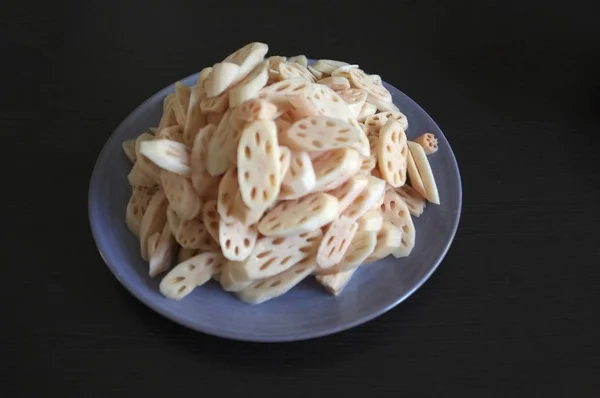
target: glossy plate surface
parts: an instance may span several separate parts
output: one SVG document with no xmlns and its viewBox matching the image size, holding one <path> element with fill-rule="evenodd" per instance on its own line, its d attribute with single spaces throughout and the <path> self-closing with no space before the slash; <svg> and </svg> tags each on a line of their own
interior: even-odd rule
<svg viewBox="0 0 600 398">
<path fill-rule="evenodd" d="M 98 249 L 107 265 L 119 281 L 140 301 L 172 321 L 202 332 L 231 339 L 266 342 L 279 342 L 309 339 L 342 331 L 370 320 L 396 306 L 423 284 L 441 262 L 454 238 L 460 217 L 462 196 L 460 176 L 456 160 L 446 138 L 428 114 L 413 101 L 394 87 L 384 83 L 393 95 L 394 102 L 409 120 L 408 138 L 412 139 L 424 132 L 433 132 L 439 140 L 439 152 L 429 156 L 441 199 L 441 206 L 428 204 L 422 216 L 414 219 L 416 231 L 416 245 L 409 257 L 403 259 L 387 258 L 358 270 L 339 298 L 330 295 L 311 277 L 283 296 L 256 306 L 247 305 L 221 289 L 214 280 L 197 289 L 181 301 L 165 299 L 158 290 L 159 278 L 151 279 L 148 275 L 148 265 L 140 258 L 138 241 L 125 226 L 125 212 L 130 193 L 127 177 L 131 165 L 123 153 L 121 143 L 158 124 L 162 108 L 162 99 L 175 89 L 173 85 L 161 90 L 143 103 L 122 122 L 108 140 L 98 158 L 91 181 L 89 195 L 89 214 L 91 227 Z M 181 80 L 188 85 L 195 84 L 197 74 Z"/>
</svg>

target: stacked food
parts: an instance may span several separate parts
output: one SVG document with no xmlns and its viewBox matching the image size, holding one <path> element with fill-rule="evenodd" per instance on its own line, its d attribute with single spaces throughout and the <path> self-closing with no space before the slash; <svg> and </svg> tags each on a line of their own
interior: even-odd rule
<svg viewBox="0 0 600 398">
<path fill-rule="evenodd" d="M 393 103 L 391 94 L 382 84 L 380 76 L 367 74 L 356 65 L 330 60 L 319 60 L 309 66 L 305 56 L 265 58 L 269 46 L 256 42 L 245 46 L 218 63 L 201 71 L 194 86 L 175 83 L 175 92 L 164 97 L 162 117 L 157 127 L 123 143 L 123 148 L 133 165 L 128 177 L 133 191 L 125 213 L 127 226 L 139 239 L 141 257 L 148 262 L 151 278 L 164 274 L 159 288 L 164 297 L 179 300 L 212 278 L 245 302 L 256 304 L 280 296 L 312 274 L 331 293 L 339 295 L 358 267 L 392 255 L 398 258 L 408 256 L 415 245 L 415 229 L 412 218 L 421 216 L 427 202 L 440 204 L 437 188 L 427 156 L 437 150 L 437 139 L 429 132 L 412 141 L 407 141 L 408 120 Z"/>
</svg>

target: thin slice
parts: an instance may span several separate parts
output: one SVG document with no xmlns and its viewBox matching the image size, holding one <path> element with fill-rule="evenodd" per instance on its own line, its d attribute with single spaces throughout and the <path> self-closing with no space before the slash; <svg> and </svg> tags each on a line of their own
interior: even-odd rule
<svg viewBox="0 0 600 398">
<path fill-rule="evenodd" d="M 252 284 L 237 293 L 237 296 L 242 300 L 251 304 L 259 304 L 283 295 L 289 291 L 314 271 L 316 264 L 314 257 L 308 257 L 282 273 L 272 277 Z"/>
<path fill-rule="evenodd" d="M 290 62 L 294 62 L 304 67 L 307 67 L 308 65 L 308 60 L 306 56 L 301 54 L 301 55 L 294 56 L 290 57 L 288 61 Z"/>
<path fill-rule="evenodd" d="M 369 257 L 363 262 L 366 264 L 379 260 L 391 254 L 393 250 L 402 246 L 402 230 L 397 228 L 391 223 L 385 220 L 382 227 L 377 234 L 377 242 L 375 248 Z"/>
<path fill-rule="evenodd" d="M 219 226 L 220 218 L 217 209 L 217 200 L 210 200 L 205 203 L 202 211 L 203 217 L 202 217 L 205 227 L 207 231 L 213 239 L 217 242 L 219 241 Z"/>
<path fill-rule="evenodd" d="M 386 184 L 384 180 L 373 176 L 367 176 L 368 180 L 367 186 L 348 208 L 341 214 L 353 220 L 356 220 L 361 217 L 383 198 Z"/>
<path fill-rule="evenodd" d="M 223 220 L 220 220 L 219 225 L 219 242 L 224 256 L 231 261 L 244 261 L 251 253 L 255 246 L 258 233 L 255 225 L 251 226 L 246 226 L 239 222 L 228 223 Z"/>
<path fill-rule="evenodd" d="M 385 101 L 391 102 L 392 98 L 391 93 L 381 84 L 379 84 L 374 81 L 362 70 L 358 68 L 353 68 L 348 70 L 349 79 L 353 87 L 359 88 L 365 90 L 371 96 L 380 100 Z"/>
<path fill-rule="evenodd" d="M 369 181 L 367 176 L 363 175 L 355 175 L 349 179 L 337 188 L 328 192 L 330 194 L 338 199 L 339 205 L 339 210 L 341 214 L 350 206 L 366 187 Z"/>
<path fill-rule="evenodd" d="M 407 152 L 408 152 L 406 136 L 400 123 L 395 118 L 389 118 L 384 126 L 380 129 L 379 140 L 377 148 L 378 168 L 383 178 L 392 186 L 396 188 L 405 184 L 407 171 Z"/>
<path fill-rule="evenodd" d="M 368 134 L 378 136 L 381 129 L 387 122 L 391 118 L 397 120 L 401 127 L 399 128 L 405 131 L 408 129 L 408 122 L 406 116 L 400 112 L 391 112 L 382 112 L 376 113 L 371 116 L 367 117 L 364 122 L 369 129 Z"/>
<path fill-rule="evenodd" d="M 191 153 L 190 165 L 191 169 L 191 181 L 196 193 L 202 197 L 207 196 L 208 191 L 218 183 L 218 177 L 211 176 L 208 172 L 207 168 L 208 154 L 210 140 L 216 129 L 215 125 L 208 124 L 199 131 L 195 137 Z"/>
<path fill-rule="evenodd" d="M 342 66 L 350 65 L 348 63 L 341 61 L 325 59 L 320 59 L 315 62 L 312 66 L 312 68 L 324 74 L 331 74 L 335 70 Z"/>
<path fill-rule="evenodd" d="M 413 157 L 420 176 L 423 182 L 423 185 L 425 189 L 425 197 L 429 202 L 440 205 L 440 200 L 436 182 L 430 165 L 422 146 L 413 142 L 408 142 L 408 147 Z"/>
<path fill-rule="evenodd" d="M 331 190 L 337 188 L 358 172 L 362 164 L 362 160 L 360 155 L 355 149 L 349 148 L 343 148 L 330 151 L 327 155 L 319 158 L 313 163 L 316 179 L 316 183 L 313 189 L 314 192 Z"/>
<path fill-rule="evenodd" d="M 246 77 L 230 90 L 229 95 L 229 106 L 232 108 L 237 106 L 250 99 L 256 98 L 261 90 L 267 83 L 269 75 L 268 70 L 268 61 L 263 61 L 254 68 Z"/>
<path fill-rule="evenodd" d="M 247 207 L 255 211 L 260 211 L 266 209 L 276 200 L 279 193 L 282 178 L 280 170 L 281 166 L 279 160 L 280 154 L 277 136 L 277 129 L 275 123 L 270 120 L 258 120 L 248 124 L 242 133 L 238 146 L 237 159 L 239 189 L 243 200 Z"/>
<path fill-rule="evenodd" d="M 160 176 L 162 185 L 169 204 L 182 219 L 189 220 L 193 219 L 200 213 L 203 202 L 194 189 L 191 182 L 188 178 L 182 176 L 162 169 Z"/>
<path fill-rule="evenodd" d="M 287 236 L 304 232 L 313 231 L 326 225 L 338 217 L 339 213 L 339 204 L 337 199 L 331 195 L 324 193 L 314 193 L 306 196 L 300 199 L 291 201 L 284 201 L 268 212 L 265 215 L 258 225 L 259 232 L 266 236 Z"/>
<path fill-rule="evenodd" d="M 192 292 L 197 287 L 202 285 L 211 279 L 212 274 L 219 272 L 225 260 L 220 252 L 214 251 L 200 254 L 190 258 L 173 268 L 162 280 L 159 286 L 159 290 L 165 297 L 175 300 L 180 300 Z"/>
<path fill-rule="evenodd" d="M 190 153 L 186 146 L 182 143 L 166 139 L 157 139 L 150 141 L 144 141 L 140 143 L 140 153 L 145 156 L 161 168 L 186 177 L 190 177 Z"/>
<path fill-rule="evenodd" d="M 171 267 L 173 262 L 176 250 L 178 246 L 170 229 L 166 222 L 161 233 L 160 232 L 160 237 L 150 255 L 149 264 L 149 276 L 153 278 L 164 272 L 168 271 Z"/>
<path fill-rule="evenodd" d="M 357 120 L 360 122 L 364 122 L 371 116 L 375 115 L 377 111 L 377 107 L 367 102 L 365 102 L 361 108 L 360 112 L 357 116 Z"/>
<path fill-rule="evenodd" d="M 256 280 L 270 277 L 278 274 L 288 269 L 303 259 L 315 253 L 321 241 L 323 234 L 320 228 L 315 230 L 285 237 L 261 237 L 257 242 L 251 255 L 243 262 L 243 271 L 240 272 L 243 278 Z"/>
<path fill-rule="evenodd" d="M 409 150 L 407 154 L 407 175 L 410 181 L 411 186 L 422 196 L 425 198 L 427 194 L 420 174 L 411 151 Z"/>
<path fill-rule="evenodd" d="M 183 248 L 194 249 L 205 251 L 217 250 L 219 247 L 217 241 L 213 240 L 206 228 L 203 222 L 200 218 L 198 218 L 191 220 L 182 220 L 182 221 L 175 235 L 177 241 Z"/>
<path fill-rule="evenodd" d="M 347 78 L 340 76 L 330 76 L 317 81 L 318 84 L 322 84 L 327 86 L 333 90 L 338 91 L 350 89 L 350 83 Z M 365 95 L 365 101 L 366 99 L 366 93 Z"/>
<path fill-rule="evenodd" d="M 292 155 L 289 168 L 282 182 L 280 194 L 280 198 L 286 200 L 297 199 L 311 192 L 316 183 L 316 178 L 312 162 L 308 153 L 306 152 L 293 152 Z"/>
<path fill-rule="evenodd" d="M 361 231 L 373 231 L 378 232 L 381 228 L 383 224 L 383 215 L 379 209 L 373 209 L 364 214 L 361 218 L 358 219 L 359 229 Z"/>
<path fill-rule="evenodd" d="M 416 232 L 408 207 L 402 198 L 395 191 L 388 191 L 384 196 L 384 201 L 380 208 L 384 218 L 390 222 L 396 227 L 402 231 L 402 236 L 401 245 L 393 250 L 392 253 L 396 258 L 404 257 L 408 256 L 414 247 L 415 243 L 415 238 Z"/>
<path fill-rule="evenodd" d="M 165 194 L 162 190 L 158 190 L 152 197 L 142 218 L 140 226 L 140 250 L 142 258 L 146 261 L 149 261 L 148 250 L 148 239 L 153 233 L 161 233 L 167 221 L 166 216 L 166 211 L 168 203 Z"/>
<path fill-rule="evenodd" d="M 438 141 L 434 134 L 430 133 L 424 133 L 418 137 L 413 140 L 416 144 L 417 143 L 423 147 L 425 153 L 428 155 L 435 153 L 438 149 Z"/>
<path fill-rule="evenodd" d="M 285 62 L 280 62 L 278 66 L 279 78 L 283 80 L 287 80 L 296 78 L 300 78 L 313 83 L 315 79 L 308 69 L 303 66 L 296 63 L 289 62 Z"/>
<path fill-rule="evenodd" d="M 327 275 L 317 275 L 316 280 L 330 293 L 336 296 L 338 296 L 347 285 L 356 271 L 358 270 L 356 268 L 346 271 L 338 272 L 333 274 Z"/>
<path fill-rule="evenodd" d="M 361 112 L 363 108 L 366 103 L 367 95 L 366 91 L 359 89 L 353 88 L 349 88 L 342 91 L 338 91 L 338 93 L 347 104 L 353 113 L 356 118 L 360 121 Z"/>
<path fill-rule="evenodd" d="M 260 42 L 252 42 L 237 50 L 225 58 L 223 62 L 229 62 L 237 64 L 240 67 L 238 75 L 238 79 L 241 80 L 261 62 L 268 51 L 268 45 Z"/>
<path fill-rule="evenodd" d="M 401 187 L 396 189 L 395 188 L 396 193 L 402 197 L 407 205 L 411 215 L 415 217 L 419 217 L 423 212 L 426 206 L 426 201 L 421 194 L 409 185 L 405 185 Z"/>
<path fill-rule="evenodd" d="M 362 138 L 363 132 L 348 123 L 336 118 L 324 116 L 311 116 L 299 120 L 292 125 L 285 133 L 282 138 L 285 145 L 296 151 L 322 151 L 343 148 L 353 148 L 357 150 L 364 156 L 368 156 L 370 152 L 369 148 L 363 144 Z"/>
<path fill-rule="evenodd" d="M 239 191 L 237 168 L 231 168 L 224 175 L 219 185 L 218 192 L 217 208 L 220 219 L 226 222 L 231 223 L 238 221 L 234 213 L 235 198 Z"/>
<path fill-rule="evenodd" d="M 205 82 L 204 89 L 208 98 L 215 97 L 223 93 L 234 81 L 238 75 L 240 70 L 240 66 L 234 63 L 228 62 L 223 62 L 213 65 L 212 72 Z"/>
<path fill-rule="evenodd" d="M 324 77 L 324 76 L 323 72 L 321 72 L 315 69 L 310 65 L 308 65 L 307 68 L 315 78 L 315 79 L 319 80 Z"/>
<path fill-rule="evenodd" d="M 143 216 L 151 200 L 157 189 L 139 186 L 132 187 L 132 193 L 126 209 L 126 224 L 128 228 L 138 239 L 140 235 L 140 228 Z"/>
<path fill-rule="evenodd" d="M 302 78 L 293 78 L 295 79 L 286 80 L 275 83 L 261 89 L 257 97 L 272 103 L 280 107 L 289 107 L 290 99 L 296 97 L 302 97 L 306 98 L 312 90 L 313 86 L 310 82 Z"/>
<path fill-rule="evenodd" d="M 237 149 L 239 137 L 237 132 L 231 121 L 233 111 L 229 109 L 222 118 L 214 133 L 213 133 L 209 142 L 209 147 L 207 161 L 207 170 L 211 176 L 217 176 L 223 174 L 231 165 L 231 161 Z"/>
<path fill-rule="evenodd" d="M 342 217 L 333 221 L 329 226 L 324 236 L 318 249 L 316 258 L 319 269 L 327 269 L 339 263 L 343 257 L 358 229 L 358 223 L 345 217 Z"/>
<path fill-rule="evenodd" d="M 219 280 L 221 286 L 225 291 L 232 292 L 236 292 L 241 290 L 250 285 L 253 281 L 245 276 L 243 270 L 243 262 L 227 261 L 222 268 Z"/>
<path fill-rule="evenodd" d="M 334 266 L 329 268 L 319 268 L 316 273 L 329 274 L 334 274 L 358 268 L 359 266 L 363 265 L 364 261 L 372 254 L 376 247 L 377 241 L 377 231 L 359 231 L 354 236 L 342 259 Z"/>
</svg>

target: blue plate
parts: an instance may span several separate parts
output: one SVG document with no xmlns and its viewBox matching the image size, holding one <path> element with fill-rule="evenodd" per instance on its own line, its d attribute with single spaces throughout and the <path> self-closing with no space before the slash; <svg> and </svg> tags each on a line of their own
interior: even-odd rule
<svg viewBox="0 0 600 398">
<path fill-rule="evenodd" d="M 328 294 L 310 277 L 283 296 L 255 306 L 242 302 L 223 290 L 213 281 L 195 290 L 181 301 L 165 299 L 158 290 L 159 278 L 151 279 L 148 275 L 148 265 L 140 257 L 138 240 L 129 231 L 124 223 L 126 207 L 131 193 L 127 178 L 131 165 L 123 153 L 121 143 L 158 124 L 162 108 L 162 100 L 169 93 L 174 91 L 174 85 L 165 88 L 144 102 L 119 125 L 101 151 L 92 176 L 89 194 L 89 213 L 91 228 L 100 254 L 117 279 L 139 300 L 157 312 L 177 323 L 202 332 L 231 339 L 261 342 L 279 342 L 309 339 L 340 332 L 371 320 L 398 305 L 424 283 L 439 265 L 453 240 L 460 218 L 462 195 L 461 182 L 457 163 L 449 144 L 437 125 L 421 107 L 394 87 L 384 83 L 393 95 L 394 102 L 409 119 L 408 139 L 412 139 L 424 132 L 433 132 L 439 140 L 439 151 L 429 157 L 441 199 L 441 205 L 428 204 L 422 216 L 414 220 L 416 231 L 416 244 L 410 256 L 401 260 L 390 257 L 359 269 L 338 298 Z M 184 78 L 183 84 L 194 85 L 198 74 Z"/>
</svg>

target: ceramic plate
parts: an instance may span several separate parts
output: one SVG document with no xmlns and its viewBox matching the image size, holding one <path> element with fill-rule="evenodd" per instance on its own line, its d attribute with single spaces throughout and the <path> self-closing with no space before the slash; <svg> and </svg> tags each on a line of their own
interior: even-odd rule
<svg viewBox="0 0 600 398">
<path fill-rule="evenodd" d="M 431 117 L 413 101 L 394 87 L 384 83 L 393 95 L 394 102 L 409 119 L 408 139 L 412 139 L 424 132 L 433 132 L 439 140 L 439 151 L 429 157 L 441 198 L 441 206 L 429 204 L 421 217 L 414 219 L 416 231 L 416 244 L 410 256 L 402 259 L 396 259 L 391 256 L 358 270 L 340 296 L 335 297 L 329 294 L 310 277 L 283 296 L 254 307 L 223 291 L 214 280 L 196 290 L 179 302 L 162 297 L 158 289 L 159 278 L 151 279 L 148 275 L 148 265 L 140 257 L 138 240 L 129 231 L 124 223 L 126 207 L 131 191 L 126 178 L 131 166 L 121 149 L 121 142 L 159 124 L 163 98 L 175 89 L 172 85 L 158 92 L 135 109 L 117 128 L 101 151 L 92 176 L 89 194 L 89 214 L 92 232 L 99 251 L 107 265 L 124 287 L 146 305 L 172 321 L 201 332 L 232 339 L 262 342 L 280 342 L 309 339 L 342 331 L 371 320 L 401 303 L 426 281 L 443 259 L 455 235 L 461 212 L 461 183 L 457 163 L 447 140 Z M 182 80 L 187 85 L 195 85 L 197 74 Z"/>
</svg>

